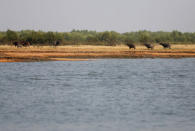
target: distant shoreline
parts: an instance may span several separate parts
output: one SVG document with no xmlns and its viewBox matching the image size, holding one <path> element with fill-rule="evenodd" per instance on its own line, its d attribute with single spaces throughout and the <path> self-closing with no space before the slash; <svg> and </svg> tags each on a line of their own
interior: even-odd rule
<svg viewBox="0 0 195 131">
<path fill-rule="evenodd" d="M 136 50 L 133 49 L 129 50 L 128 47 L 123 45 L 119 46 L 96 46 L 86 45 L 83 45 L 79 46 L 59 46 L 55 48 L 56 47 L 48 46 L 38 46 L 40 47 L 35 46 L 19 48 L 17 48 L 13 46 L 0 46 L 0 62 L 27 62 L 48 61 L 83 61 L 93 59 L 115 58 L 191 58 L 195 57 L 195 45 L 174 45 L 173 44 L 172 49 L 163 49 L 160 45 L 156 46 L 155 46 L 154 50 L 149 50 L 144 47 L 145 46 L 140 45 L 136 47 Z"/>
</svg>

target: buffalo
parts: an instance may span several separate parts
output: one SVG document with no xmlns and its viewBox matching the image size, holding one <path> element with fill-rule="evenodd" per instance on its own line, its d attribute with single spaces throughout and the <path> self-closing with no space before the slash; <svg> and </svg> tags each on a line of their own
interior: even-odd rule
<svg viewBox="0 0 195 131">
<path fill-rule="evenodd" d="M 134 48 L 132 49 L 136 49 L 135 45 L 131 43 L 127 43 L 129 44 L 125 44 L 130 48 L 128 49 Z"/>
<path fill-rule="evenodd" d="M 148 43 L 144 43 L 144 46 L 148 47 L 147 48 L 152 50 L 153 48 L 154 50 L 154 45 Z"/>
<path fill-rule="evenodd" d="M 160 45 L 164 47 L 164 49 L 168 48 L 171 49 L 171 45 L 168 43 L 159 43 Z"/>
<path fill-rule="evenodd" d="M 21 45 L 18 41 L 15 41 L 14 43 L 13 41 L 13 45 L 18 48 L 21 48 L 22 47 L 22 43 Z"/>
<path fill-rule="evenodd" d="M 31 45 L 30 42 L 26 41 L 21 44 L 25 47 L 29 47 Z"/>
<path fill-rule="evenodd" d="M 59 46 L 60 45 L 60 41 L 58 40 L 54 42 L 54 46 Z"/>
</svg>

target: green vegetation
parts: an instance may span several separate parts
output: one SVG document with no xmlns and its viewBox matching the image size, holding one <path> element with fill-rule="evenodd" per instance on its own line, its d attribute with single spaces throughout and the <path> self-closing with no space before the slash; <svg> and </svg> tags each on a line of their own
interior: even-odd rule
<svg viewBox="0 0 195 131">
<path fill-rule="evenodd" d="M 51 45 L 55 40 L 59 40 L 61 41 L 61 45 L 78 45 L 82 44 L 89 45 L 105 45 L 112 46 L 124 43 L 143 43 L 147 42 L 154 43 L 162 42 L 179 43 L 195 43 L 195 32 L 193 33 L 183 33 L 178 31 L 166 32 L 161 31 L 155 32 L 148 31 L 144 30 L 145 31 L 130 32 L 124 33 L 120 33 L 113 31 L 98 32 L 94 31 L 82 30 L 73 30 L 70 32 L 48 32 L 38 31 L 28 30 L 16 31 L 8 30 L 5 32 L 0 32 L 0 44 L 10 44 L 14 41 L 28 41 L 32 43 L 34 45 Z"/>
</svg>

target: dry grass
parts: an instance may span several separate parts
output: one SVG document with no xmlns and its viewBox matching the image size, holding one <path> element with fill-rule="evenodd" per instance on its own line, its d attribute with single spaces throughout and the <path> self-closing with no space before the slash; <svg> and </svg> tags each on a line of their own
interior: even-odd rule
<svg viewBox="0 0 195 131">
<path fill-rule="evenodd" d="M 62 51 L 71 49 L 70 50 L 72 51 L 83 50 L 83 51 L 87 50 L 95 51 L 99 50 L 104 51 L 115 51 L 128 50 L 128 47 L 124 45 L 112 46 L 100 46 L 86 45 L 70 46 L 72 45 L 64 46 L 60 46 L 56 47 L 50 46 L 34 46 L 19 48 L 13 47 L 15 46 L 2 45 L 1 47 L 0 45 L 0 50 L 9 50 L 26 51 Z M 176 44 L 174 45 L 175 44 L 171 45 L 172 49 L 195 49 L 195 44 Z M 147 50 L 147 48 L 145 46 L 141 45 L 137 45 L 136 48 L 138 50 Z M 163 49 L 162 46 L 156 44 L 154 49 L 157 50 Z"/>
<path fill-rule="evenodd" d="M 145 47 L 141 45 L 136 46 L 136 50 L 132 49 L 133 50 L 129 50 L 127 46 L 122 45 L 118 46 L 93 46 L 89 45 L 75 46 L 60 46 L 56 47 L 48 46 L 33 46 L 25 48 L 17 48 L 13 46 L 0 46 L 0 62 L 7 62 L 28 61 L 33 61 L 54 60 L 63 60 L 61 61 L 68 60 L 87 60 L 90 58 L 172 58 L 191 57 L 195 57 L 195 45 L 189 45 L 172 45 L 172 49 L 164 49 L 159 45 L 155 46 L 154 50 L 149 50 Z"/>
</svg>

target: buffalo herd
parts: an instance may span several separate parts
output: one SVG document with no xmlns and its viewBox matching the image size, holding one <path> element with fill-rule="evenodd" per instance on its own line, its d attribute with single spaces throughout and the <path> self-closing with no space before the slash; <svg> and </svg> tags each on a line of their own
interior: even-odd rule
<svg viewBox="0 0 195 131">
<path fill-rule="evenodd" d="M 20 42 L 16 41 L 12 43 L 14 44 L 13 45 L 18 48 L 24 47 L 28 47 L 32 44 L 31 43 L 27 41 L 24 41 Z"/>
<path fill-rule="evenodd" d="M 168 43 L 159 43 L 159 45 L 160 45 L 165 49 L 171 49 L 171 45 Z M 152 49 L 154 49 L 154 45 L 149 43 L 144 43 L 143 45 L 148 49 L 154 50 Z M 130 48 L 128 49 L 133 49 L 131 48 L 135 49 L 136 49 L 136 48 L 135 44 L 131 43 L 127 43 L 126 45 Z"/>
<path fill-rule="evenodd" d="M 24 47 L 28 47 L 32 44 L 28 41 L 22 41 L 20 42 L 17 41 L 13 42 L 13 45 L 18 48 Z M 168 43 L 159 43 L 159 45 L 160 45 L 165 49 L 171 49 L 171 45 Z M 148 49 L 154 50 L 152 49 L 154 49 L 154 45 L 149 43 L 144 43 L 143 45 Z M 126 44 L 129 48 L 130 49 L 136 49 L 136 48 L 135 44 L 131 43 L 126 43 Z M 51 44 L 55 47 L 60 45 L 60 41 L 58 39 L 57 41 L 55 41 Z"/>
<path fill-rule="evenodd" d="M 24 47 L 30 47 L 30 45 L 33 45 L 28 41 L 19 41 L 21 42 L 17 41 L 15 41 L 12 43 L 15 47 L 19 48 Z M 55 47 L 60 45 L 60 41 L 58 39 L 57 41 L 55 41 L 51 44 Z"/>
</svg>

